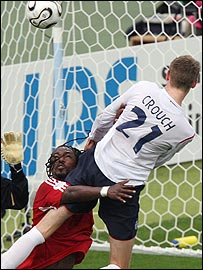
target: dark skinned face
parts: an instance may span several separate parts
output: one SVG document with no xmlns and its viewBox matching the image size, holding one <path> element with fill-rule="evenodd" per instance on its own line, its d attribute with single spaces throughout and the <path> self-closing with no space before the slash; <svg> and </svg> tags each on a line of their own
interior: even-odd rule
<svg viewBox="0 0 212 275">
<path fill-rule="evenodd" d="M 59 180 L 64 180 L 67 174 L 76 167 L 76 158 L 74 153 L 71 148 L 63 147 L 59 147 L 55 149 L 55 151 L 51 154 L 51 158 L 50 161 L 52 162 L 52 166 L 51 170 L 53 177 Z"/>
</svg>

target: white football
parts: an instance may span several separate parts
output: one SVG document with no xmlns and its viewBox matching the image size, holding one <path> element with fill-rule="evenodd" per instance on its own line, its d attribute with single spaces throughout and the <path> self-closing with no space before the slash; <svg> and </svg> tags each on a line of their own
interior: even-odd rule
<svg viewBox="0 0 212 275">
<path fill-rule="evenodd" d="M 26 9 L 26 16 L 30 23 L 34 26 L 41 29 L 46 29 L 51 27 L 57 24 L 59 21 L 61 17 L 62 13 L 62 9 L 61 2 L 63 1 L 28 1 Z"/>
</svg>

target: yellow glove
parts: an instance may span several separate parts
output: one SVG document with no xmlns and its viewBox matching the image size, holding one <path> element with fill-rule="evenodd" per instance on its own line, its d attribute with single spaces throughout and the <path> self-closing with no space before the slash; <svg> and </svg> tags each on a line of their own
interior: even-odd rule
<svg viewBox="0 0 212 275">
<path fill-rule="evenodd" d="M 9 164 L 15 165 L 16 164 L 21 163 L 21 162 L 23 159 L 23 152 L 22 137 L 22 133 L 18 132 L 8 132 L 4 133 L 4 138 L 1 138 L 1 154 L 3 159 Z"/>
</svg>

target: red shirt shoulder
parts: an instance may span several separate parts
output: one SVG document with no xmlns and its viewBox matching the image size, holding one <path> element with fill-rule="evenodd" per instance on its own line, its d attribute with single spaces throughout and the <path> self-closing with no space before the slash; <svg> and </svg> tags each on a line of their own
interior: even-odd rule
<svg viewBox="0 0 212 275">
<path fill-rule="evenodd" d="M 46 212 L 47 211 L 53 208 L 59 208 L 62 195 L 65 190 L 70 184 L 66 182 L 57 180 L 53 178 L 49 178 L 43 182 L 39 187 L 36 193 L 36 194 L 33 205 L 33 225 L 36 225 L 45 214 Z"/>
</svg>

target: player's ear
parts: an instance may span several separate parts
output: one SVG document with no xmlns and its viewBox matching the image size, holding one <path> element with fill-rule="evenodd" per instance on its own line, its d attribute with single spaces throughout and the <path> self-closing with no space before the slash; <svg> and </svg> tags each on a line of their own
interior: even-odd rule
<svg viewBox="0 0 212 275">
<path fill-rule="evenodd" d="M 168 70 L 166 74 L 166 81 L 169 81 L 170 79 L 170 70 Z"/>
<path fill-rule="evenodd" d="M 197 83 L 198 82 L 194 81 L 193 80 L 191 88 L 195 88 L 195 87 Z"/>
</svg>

